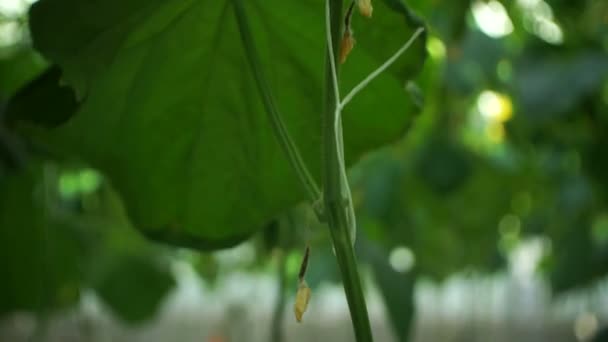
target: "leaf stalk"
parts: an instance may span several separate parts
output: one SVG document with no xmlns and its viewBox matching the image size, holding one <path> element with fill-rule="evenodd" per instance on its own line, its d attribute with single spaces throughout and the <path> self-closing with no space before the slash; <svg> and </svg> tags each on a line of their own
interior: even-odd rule
<svg viewBox="0 0 608 342">
<path fill-rule="evenodd" d="M 282 119 L 268 83 L 262 69 L 260 59 L 254 42 L 249 23 L 244 6 L 243 0 L 232 0 L 233 5 L 236 18 L 246 57 L 252 72 L 265 109 L 270 120 L 274 132 L 288 160 L 304 187 L 310 200 L 313 205 L 321 199 L 321 192 L 315 180 L 308 169 L 297 147 L 293 141 Z M 322 216 L 318 211 L 317 216 Z"/>
</svg>

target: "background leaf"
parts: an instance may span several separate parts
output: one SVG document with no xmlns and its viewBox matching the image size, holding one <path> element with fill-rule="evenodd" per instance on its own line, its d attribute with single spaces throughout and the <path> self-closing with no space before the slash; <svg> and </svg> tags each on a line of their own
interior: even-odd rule
<svg viewBox="0 0 608 342">
<path fill-rule="evenodd" d="M 359 240 L 359 244 L 358 251 L 361 256 L 362 261 L 368 263 L 372 271 L 373 275 L 382 295 L 394 331 L 397 336 L 397 340 L 405 342 L 409 341 L 412 322 L 415 312 L 414 294 L 415 274 L 408 271 L 401 273 L 393 269 L 389 263 L 389 256 L 385 248 L 367 239 L 364 238 Z"/>
<path fill-rule="evenodd" d="M 77 233 L 68 226 L 51 220 L 45 207 L 45 185 L 41 181 L 42 168 L 32 166 L 24 172 L 0 176 L 0 258 L 3 277 L 0 283 L 0 315 L 20 310 L 33 311 L 41 313 L 53 309 L 69 307 L 78 301 L 83 270 L 79 261 L 84 253 L 82 244 Z"/>
<path fill-rule="evenodd" d="M 117 316 L 129 323 L 139 323 L 151 318 L 157 311 L 162 301 L 175 284 L 174 280 L 167 268 L 155 263 L 155 258 L 139 256 L 125 256 L 120 258 L 116 258 L 112 264 L 107 265 L 93 285 L 98 294 Z"/>
</svg>

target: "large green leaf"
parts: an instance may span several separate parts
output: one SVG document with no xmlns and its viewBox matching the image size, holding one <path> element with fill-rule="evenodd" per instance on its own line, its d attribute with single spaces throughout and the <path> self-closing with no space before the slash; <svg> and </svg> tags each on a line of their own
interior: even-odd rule
<svg viewBox="0 0 608 342">
<path fill-rule="evenodd" d="M 52 130 L 30 125 L 23 130 L 40 143 L 45 143 L 58 153 L 83 159 L 106 173 L 125 200 L 129 215 L 136 226 L 150 236 L 174 243 L 202 248 L 218 248 L 234 244 L 261 228 L 280 212 L 304 199 L 304 192 L 277 143 L 260 101 L 244 55 L 230 1 L 161 0 L 99 1 L 63 0 L 41 0 L 31 8 L 31 26 L 35 47 L 64 70 L 64 81 L 75 88 L 82 103 L 78 112 L 65 124 Z M 296 1 L 262 0 L 247 2 L 253 33 L 262 55 L 263 64 L 289 130 L 315 177 L 320 179 L 322 90 L 324 66 L 324 2 L 316 0 Z M 345 112 L 345 150 L 351 163 L 363 152 L 396 139 L 402 134 L 415 108 L 404 92 L 404 82 L 421 68 L 426 44 L 421 40 L 385 74 L 349 105 Z M 358 45 L 343 68 L 343 90 L 348 90 L 401 46 L 415 29 L 400 6 L 393 10 L 377 2 L 372 21 L 356 17 L 354 22 Z M 65 115 L 52 112 L 52 108 L 45 108 L 47 115 Z"/>
</svg>

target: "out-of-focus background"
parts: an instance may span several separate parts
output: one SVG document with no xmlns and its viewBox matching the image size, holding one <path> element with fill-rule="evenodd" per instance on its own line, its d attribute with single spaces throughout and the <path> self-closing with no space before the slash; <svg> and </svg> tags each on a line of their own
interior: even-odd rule
<svg viewBox="0 0 608 342">
<path fill-rule="evenodd" d="M 374 334 L 377 341 L 608 341 L 608 72 L 608 2 L 603 0 L 516 0 L 512 1 L 412 0 L 406 3 L 428 24 L 427 59 L 422 73 L 404 88 L 421 109 L 404 137 L 392 145 L 368 154 L 351 170 L 350 177 L 359 223 L 356 249 L 362 272 Z M 256 235 L 233 248 L 205 254 L 152 242 L 132 228 L 120 198 L 101 171 L 75 163 L 43 162 L 31 185 L 23 178 L 2 183 L 0 213 L 0 341 L 126 341 L 350 341 L 354 339 L 344 295 L 326 227 L 317 223 L 309 208 L 300 205 Z M 27 11 L 33 0 L 0 0 L 0 111 L 12 96 L 49 66 L 31 46 Z M 314 293 L 303 323 L 296 323 L 292 310 L 300 262 L 306 243 L 312 248 L 307 280 Z M 0 180 L 8 179 L 9 159 L 19 156 L 24 144 L 0 125 Z M 10 230 L 14 217 L 27 218 L 18 234 Z M 32 196 L 40 200 L 35 212 L 30 203 Z"/>
</svg>

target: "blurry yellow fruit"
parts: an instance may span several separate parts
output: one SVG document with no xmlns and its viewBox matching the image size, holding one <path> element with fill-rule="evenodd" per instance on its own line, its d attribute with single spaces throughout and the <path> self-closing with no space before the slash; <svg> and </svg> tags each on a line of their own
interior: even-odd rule
<svg viewBox="0 0 608 342">
<path fill-rule="evenodd" d="M 513 106 L 510 98 L 506 95 L 492 91 L 486 90 L 480 94 L 477 100 L 477 106 L 481 115 L 488 120 L 494 122 L 503 123 L 511 119 L 513 115 Z"/>
</svg>

